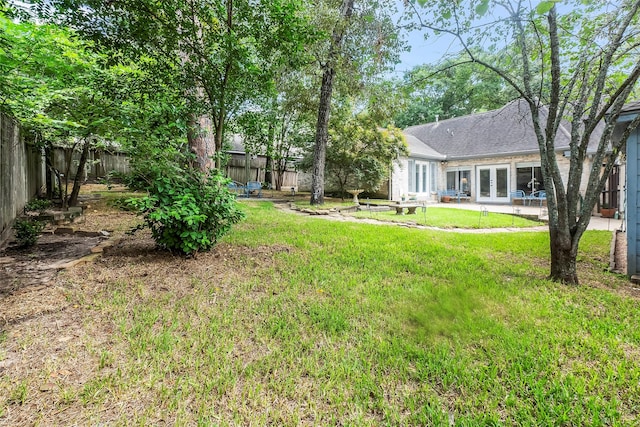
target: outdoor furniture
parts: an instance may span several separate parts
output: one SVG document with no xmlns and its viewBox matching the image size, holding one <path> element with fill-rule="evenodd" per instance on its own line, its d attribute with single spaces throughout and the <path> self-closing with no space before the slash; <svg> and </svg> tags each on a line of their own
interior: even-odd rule
<svg viewBox="0 0 640 427">
<path fill-rule="evenodd" d="M 415 204 L 398 204 L 392 206 L 395 207 L 397 216 L 398 215 L 404 215 L 404 210 L 406 209 L 407 210 L 406 214 L 416 214 L 416 209 L 423 205 Z"/>
<path fill-rule="evenodd" d="M 539 202 L 539 206 L 542 207 L 544 202 L 546 202 L 546 191 L 544 190 L 540 190 L 538 191 L 532 192 L 530 196 L 528 198 L 530 206 L 532 202 Z"/>
<path fill-rule="evenodd" d="M 524 203 L 530 198 L 528 198 L 523 190 L 515 190 L 510 192 L 510 197 L 511 205 L 515 205 L 515 201 L 519 200 L 522 205 L 526 204 Z"/>
<path fill-rule="evenodd" d="M 245 193 L 246 197 L 251 197 L 251 193 L 257 192 L 257 197 L 262 197 L 262 183 L 258 181 L 248 181 L 245 187 Z"/>
<path fill-rule="evenodd" d="M 237 195 L 244 195 L 245 191 L 245 186 L 235 181 L 232 181 L 228 183 L 228 187 L 229 191 Z"/>
<path fill-rule="evenodd" d="M 440 190 L 438 193 L 438 200 L 442 200 L 443 195 L 444 196 L 449 197 L 452 199 L 456 199 L 459 204 L 462 200 L 470 201 L 470 196 L 463 192 L 458 191 L 458 190 L 451 189 L 449 190 Z"/>
</svg>

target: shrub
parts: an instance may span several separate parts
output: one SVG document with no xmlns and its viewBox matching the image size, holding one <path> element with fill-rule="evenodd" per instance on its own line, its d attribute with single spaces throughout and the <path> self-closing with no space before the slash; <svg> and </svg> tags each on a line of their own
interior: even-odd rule
<svg viewBox="0 0 640 427">
<path fill-rule="evenodd" d="M 30 247 L 35 245 L 45 225 L 44 223 L 33 219 L 28 218 L 26 219 L 17 219 L 13 227 L 15 233 L 15 237 L 20 247 Z"/>
<path fill-rule="evenodd" d="M 146 177 L 148 195 L 142 198 L 133 198 L 126 201 L 144 218 L 144 222 L 132 231 L 149 228 L 156 243 L 161 248 L 189 255 L 208 250 L 225 234 L 230 230 L 231 226 L 244 218 L 244 214 L 238 207 L 234 195 L 229 192 L 226 184 L 228 180 L 215 170 L 208 175 L 194 169 L 166 164 L 157 164 L 152 176 Z"/>
<path fill-rule="evenodd" d="M 37 212 L 42 213 L 51 206 L 51 201 L 46 199 L 34 199 L 27 203 L 24 208 L 24 213 L 31 212 Z"/>
</svg>

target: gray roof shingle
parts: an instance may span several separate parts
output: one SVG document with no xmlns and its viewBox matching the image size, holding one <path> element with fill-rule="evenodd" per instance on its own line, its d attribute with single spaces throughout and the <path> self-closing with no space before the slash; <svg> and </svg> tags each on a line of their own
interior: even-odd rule
<svg viewBox="0 0 640 427">
<path fill-rule="evenodd" d="M 497 110 L 444 120 L 439 122 L 413 126 L 403 130 L 409 143 L 409 137 L 415 137 L 430 149 L 438 154 L 445 155 L 447 159 L 479 158 L 520 154 L 534 154 L 539 152 L 529 107 L 526 101 L 519 99 L 512 102 Z M 563 150 L 569 148 L 571 125 L 564 120 L 557 134 L 556 143 L 556 150 Z M 546 120 L 547 107 L 541 107 L 542 119 Z M 591 147 L 594 143 L 597 138 L 592 138 Z M 428 151 L 421 148 L 420 152 Z"/>
</svg>

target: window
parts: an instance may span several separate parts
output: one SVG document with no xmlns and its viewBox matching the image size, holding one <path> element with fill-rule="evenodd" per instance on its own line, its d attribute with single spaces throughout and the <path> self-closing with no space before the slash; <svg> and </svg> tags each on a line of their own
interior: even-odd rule
<svg viewBox="0 0 640 427">
<path fill-rule="evenodd" d="M 430 179 L 431 177 L 430 184 L 430 188 L 431 192 L 436 192 L 437 190 L 437 180 L 438 164 L 435 162 L 431 162 L 430 165 L 431 172 Z"/>
<path fill-rule="evenodd" d="M 466 194 L 470 196 L 471 192 L 471 170 L 467 169 L 462 170 L 447 170 L 447 176 L 446 189 L 451 190 L 456 190 Z"/>
<path fill-rule="evenodd" d="M 534 191 L 543 190 L 545 189 L 541 173 L 541 167 L 532 163 L 524 163 L 522 164 L 517 164 L 517 190 L 521 190 L 528 194 Z"/>
<path fill-rule="evenodd" d="M 435 190 L 436 187 L 435 178 L 437 171 L 437 164 L 434 162 L 425 162 L 413 160 L 410 160 L 408 170 L 408 191 L 414 193 L 428 193 Z"/>
</svg>

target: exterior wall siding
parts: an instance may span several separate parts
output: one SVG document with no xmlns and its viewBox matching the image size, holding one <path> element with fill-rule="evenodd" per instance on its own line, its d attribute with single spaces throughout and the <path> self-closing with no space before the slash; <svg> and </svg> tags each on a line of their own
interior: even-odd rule
<svg viewBox="0 0 640 427">
<path fill-rule="evenodd" d="M 627 275 L 630 277 L 634 275 L 640 274 L 640 174 L 640 150 L 639 146 L 640 140 L 640 130 L 636 129 L 630 136 L 627 142 L 627 167 L 626 171 L 627 181 L 627 187 L 626 191 L 627 205 L 626 210 L 628 215 L 625 215 L 627 234 Z"/>
<path fill-rule="evenodd" d="M 540 156 L 536 154 L 527 154 L 529 155 L 510 156 L 456 160 L 450 160 L 444 163 L 440 163 L 439 171 L 437 177 L 437 186 L 438 190 L 444 190 L 446 186 L 446 177 L 447 170 L 456 169 L 468 169 L 472 171 L 472 180 L 475 180 L 477 167 L 488 165 L 500 165 L 505 164 L 509 165 L 509 186 L 510 190 L 515 190 L 517 179 L 517 164 L 522 163 L 540 163 Z M 400 200 L 401 195 L 408 193 L 409 184 L 407 177 L 407 171 L 409 158 L 402 158 L 400 161 L 402 168 L 395 166 L 392 182 L 392 200 Z M 562 153 L 557 153 L 557 159 L 563 181 L 566 182 L 568 178 L 570 163 L 570 159 L 564 157 Z M 580 190 L 583 194 L 586 190 L 588 176 L 592 163 L 591 159 L 586 159 Z M 476 201 L 476 182 L 472 182 L 470 188 L 472 201 Z"/>
</svg>

